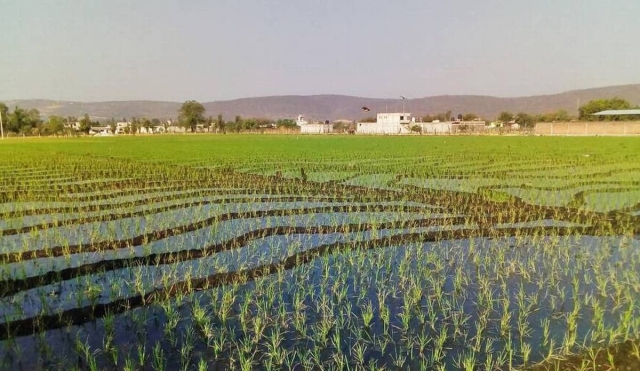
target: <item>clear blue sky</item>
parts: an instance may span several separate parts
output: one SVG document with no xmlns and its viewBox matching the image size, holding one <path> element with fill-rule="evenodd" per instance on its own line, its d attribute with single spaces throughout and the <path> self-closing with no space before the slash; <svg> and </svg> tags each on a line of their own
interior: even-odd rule
<svg viewBox="0 0 640 371">
<path fill-rule="evenodd" d="M 138 99 L 181 101 L 192 99 L 207 101 L 270 95 L 342 94 L 381 98 L 402 95 L 413 98 L 445 94 L 476 94 L 502 96 L 536 95 L 598 86 L 640 83 L 640 0 L 458 0 L 442 1 L 420 0 L 261 0 L 153 0 L 0 0 L 0 100 L 34 98 L 89 101 Z"/>
</svg>

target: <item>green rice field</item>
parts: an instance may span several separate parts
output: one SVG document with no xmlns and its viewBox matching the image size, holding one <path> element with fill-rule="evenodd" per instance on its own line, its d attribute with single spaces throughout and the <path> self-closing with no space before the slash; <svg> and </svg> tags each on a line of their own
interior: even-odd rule
<svg viewBox="0 0 640 371">
<path fill-rule="evenodd" d="M 610 370 L 640 369 L 640 137 L 541 137 L 417 136 L 401 137 L 237 135 L 176 135 L 168 136 L 43 139 L 8 139 L 0 142 L 0 370 Z"/>
</svg>

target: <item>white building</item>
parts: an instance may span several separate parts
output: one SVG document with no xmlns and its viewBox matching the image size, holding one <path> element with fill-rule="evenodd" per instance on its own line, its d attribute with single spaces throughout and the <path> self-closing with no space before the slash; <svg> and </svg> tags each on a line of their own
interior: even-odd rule
<svg viewBox="0 0 640 371">
<path fill-rule="evenodd" d="M 174 125 L 169 125 L 165 130 L 166 133 L 185 133 L 187 132 L 185 127 Z"/>
<path fill-rule="evenodd" d="M 155 125 L 157 126 L 153 126 L 152 131 L 153 129 L 153 133 L 165 133 L 166 131 L 165 127 L 162 125 Z"/>
<path fill-rule="evenodd" d="M 130 132 L 131 124 L 131 122 L 118 122 L 117 121 L 116 126 L 115 134 L 124 134 Z"/>
<path fill-rule="evenodd" d="M 75 121 L 77 122 L 67 122 L 63 124 L 64 127 L 70 129 L 76 130 L 80 130 L 80 126 L 81 126 L 79 121 Z"/>
<path fill-rule="evenodd" d="M 300 132 L 303 134 L 322 134 L 331 133 L 333 130 L 333 126 L 327 121 L 324 123 L 310 123 L 306 120 L 305 120 L 303 115 L 298 115 L 296 123 L 300 128 Z"/>
<path fill-rule="evenodd" d="M 143 134 L 150 134 L 163 133 L 165 132 L 165 128 L 161 125 L 155 125 L 157 126 L 152 126 L 148 128 L 146 128 L 142 126 L 138 128 L 138 133 Z"/>
<path fill-rule="evenodd" d="M 99 134 L 99 135 L 103 136 L 106 134 L 111 134 L 111 131 L 109 126 L 94 126 L 89 130 L 89 134 L 91 135 L 95 135 Z"/>
<path fill-rule="evenodd" d="M 186 133 L 186 128 L 182 126 L 179 126 L 177 122 L 173 122 L 170 118 L 163 127 L 161 132 L 166 133 Z"/>
<path fill-rule="evenodd" d="M 430 134 L 434 135 L 439 134 L 452 134 L 452 122 L 437 122 L 425 123 L 420 123 L 421 129 L 422 134 Z"/>
<path fill-rule="evenodd" d="M 316 124 L 308 124 L 300 127 L 301 133 L 306 134 L 323 134 L 330 133 L 334 130 L 331 124 L 324 124 L 318 123 Z"/>
<path fill-rule="evenodd" d="M 417 123 L 410 113 L 378 113 L 376 123 L 371 123 L 361 122 L 357 123 L 356 134 L 400 135 L 416 133 L 429 134 L 445 134 L 468 133 L 476 133 L 484 130 L 485 126 L 485 122 L 480 120 L 468 121 L 452 121 L 442 122 L 436 121 L 428 123 Z M 411 129 L 415 129 L 419 128 L 417 132 Z"/>
<path fill-rule="evenodd" d="M 359 134 L 381 134 L 392 135 L 407 134 L 411 133 L 411 126 L 415 123 L 415 119 L 411 117 L 411 113 L 378 113 L 377 118 L 375 123 L 361 122 L 357 122 L 356 133 Z"/>
</svg>

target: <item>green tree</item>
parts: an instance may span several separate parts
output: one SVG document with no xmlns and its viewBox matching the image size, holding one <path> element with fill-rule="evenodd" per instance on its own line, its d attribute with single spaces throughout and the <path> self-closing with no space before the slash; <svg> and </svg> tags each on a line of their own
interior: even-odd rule
<svg viewBox="0 0 640 371">
<path fill-rule="evenodd" d="M 108 122 L 109 130 L 112 133 L 110 134 L 115 134 L 117 129 L 117 124 L 114 118 L 112 117 L 110 121 Z"/>
<path fill-rule="evenodd" d="M 240 115 L 236 115 L 234 121 L 234 128 L 236 132 L 240 132 L 242 130 L 243 124 L 243 120 L 241 116 Z"/>
<path fill-rule="evenodd" d="M 297 127 L 295 120 L 291 119 L 281 119 L 276 122 L 276 126 L 279 128 L 282 127 L 289 128 L 293 128 Z M 338 124 L 334 124 L 334 128 L 336 128 L 336 125 L 340 125 Z"/>
<path fill-rule="evenodd" d="M 82 133 L 88 134 L 91 129 L 91 122 L 88 114 L 85 113 L 84 117 L 79 121 L 80 125 L 79 127 L 79 131 L 84 132 Z"/>
<path fill-rule="evenodd" d="M 472 113 L 467 113 L 463 115 L 462 120 L 465 121 L 472 121 L 479 117 L 476 114 Z"/>
<path fill-rule="evenodd" d="M 565 122 L 570 120 L 571 118 L 570 116 L 566 110 L 561 109 L 559 110 L 554 112 L 543 114 L 541 114 L 536 116 L 536 121 L 539 122 Z"/>
<path fill-rule="evenodd" d="M 41 120 L 39 111 L 36 109 L 30 109 L 28 112 L 28 116 L 29 124 L 31 128 L 34 128 L 42 124 L 42 120 Z"/>
<path fill-rule="evenodd" d="M 8 106 L 5 104 L 1 102 L 0 103 L 0 114 L 2 115 L 3 123 L 7 120 L 8 116 Z"/>
<path fill-rule="evenodd" d="M 47 123 L 43 129 L 45 135 L 58 135 L 64 131 L 64 125 L 65 119 L 62 117 L 53 115 L 49 117 Z"/>
<path fill-rule="evenodd" d="M 517 114 L 515 118 L 515 122 L 519 125 L 524 128 L 530 128 L 534 126 L 536 121 L 536 120 L 535 116 L 525 113 L 521 112 Z"/>
<path fill-rule="evenodd" d="M 12 112 L 7 114 L 7 122 L 5 127 L 8 132 L 19 133 L 25 135 L 29 135 L 33 134 L 35 129 L 41 124 L 40 115 L 38 109 L 32 109 L 28 111 L 20 108 L 17 105 Z"/>
<path fill-rule="evenodd" d="M 141 122 L 135 117 L 134 116 L 131 120 L 130 128 L 129 133 L 133 135 L 135 135 L 138 131 L 139 133 L 139 129 L 141 126 Z"/>
<path fill-rule="evenodd" d="M 256 119 L 252 118 L 247 119 L 243 120 L 242 128 L 248 130 L 252 130 L 256 128 L 257 128 L 258 124 Z"/>
<path fill-rule="evenodd" d="M 569 121 L 571 118 L 569 114 L 566 110 L 560 109 L 554 113 L 554 116 L 553 121 L 557 121 L 561 122 L 565 121 Z"/>
<path fill-rule="evenodd" d="M 451 116 L 452 111 L 448 111 L 443 113 L 438 113 L 432 116 L 430 115 L 423 117 L 423 121 L 426 122 L 438 121 L 443 122 L 450 121 L 454 121 Z"/>
<path fill-rule="evenodd" d="M 194 100 L 188 100 L 183 103 L 179 111 L 179 121 L 182 126 L 188 129 L 190 128 L 192 132 L 195 132 L 198 124 L 201 124 L 205 122 L 205 110 L 204 106 L 200 103 Z"/>
<path fill-rule="evenodd" d="M 612 116 L 607 117 L 603 116 L 593 116 L 593 114 L 601 111 L 608 110 L 630 109 L 631 105 L 629 102 L 623 99 L 616 97 L 617 98 L 607 99 L 592 100 L 579 108 L 579 117 L 581 120 L 592 121 L 609 119 L 614 121 L 627 119 L 631 119 L 634 117 Z"/>
<path fill-rule="evenodd" d="M 153 126 L 151 121 L 149 119 L 145 118 L 143 118 L 141 122 L 141 126 L 145 128 L 147 134 L 148 133 L 152 133 L 152 129 L 151 131 L 152 126 Z"/>
<path fill-rule="evenodd" d="M 422 117 L 422 122 L 431 122 L 435 120 L 435 117 L 428 114 Z"/>
<path fill-rule="evenodd" d="M 27 120 L 27 112 L 23 109 L 17 106 L 16 106 L 12 112 L 8 114 L 7 122 L 6 125 L 6 129 L 8 132 L 19 133 L 25 124 Z"/>
<path fill-rule="evenodd" d="M 273 120 L 268 118 L 262 117 L 260 117 L 255 119 L 256 125 L 259 128 L 272 128 L 274 125 L 275 124 Z"/>
<path fill-rule="evenodd" d="M 504 111 L 500 113 L 498 117 L 498 121 L 503 121 L 501 122 L 507 123 L 513 120 L 514 119 L 514 115 L 511 113 L 507 111 Z"/>
<path fill-rule="evenodd" d="M 222 114 L 218 114 L 216 124 L 216 129 L 223 132 L 225 135 L 226 133 L 225 122 L 224 122 Z"/>
</svg>

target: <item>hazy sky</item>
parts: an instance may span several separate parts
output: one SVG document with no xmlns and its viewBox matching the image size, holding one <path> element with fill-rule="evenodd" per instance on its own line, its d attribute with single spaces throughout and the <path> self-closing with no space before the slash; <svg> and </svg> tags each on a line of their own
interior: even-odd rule
<svg viewBox="0 0 640 371">
<path fill-rule="evenodd" d="M 503 96 L 517 96 L 552 93 L 575 89 L 640 82 L 640 0 L 395 0 L 179 0 L 0 0 L 0 100 L 34 98 L 87 101 L 140 99 L 182 101 L 189 99 L 207 101 L 270 95 L 342 94 L 381 98 L 402 95 L 413 98 L 445 94 L 477 94 Z"/>
</svg>

